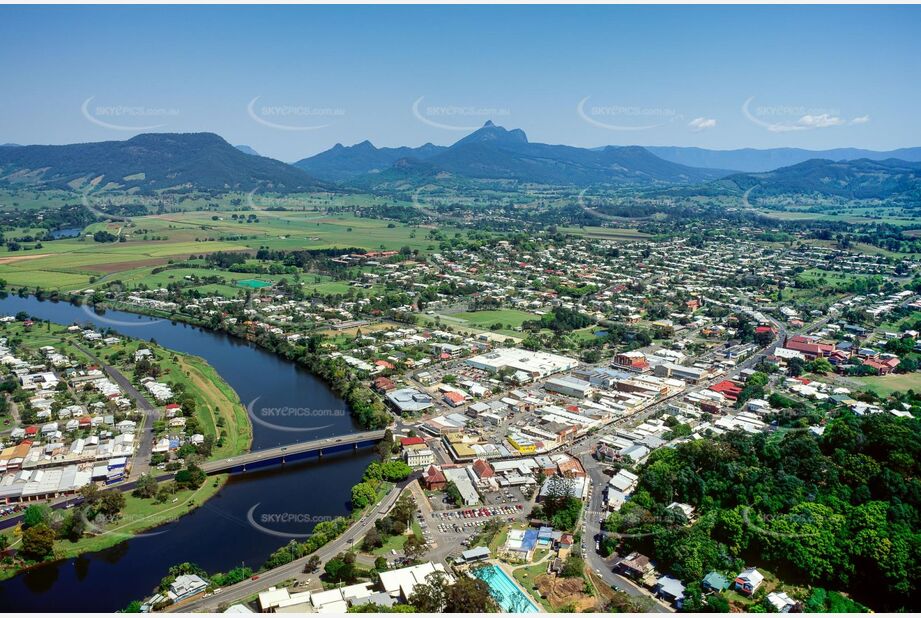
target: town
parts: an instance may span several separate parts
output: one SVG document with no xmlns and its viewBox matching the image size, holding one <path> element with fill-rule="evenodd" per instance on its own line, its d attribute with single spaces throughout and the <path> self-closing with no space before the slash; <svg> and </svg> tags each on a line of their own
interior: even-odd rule
<svg viewBox="0 0 921 618">
<path fill-rule="evenodd" d="M 5 70 L 0 112 L 0 616 L 35 614 L 857 614 L 921 613 L 921 147 L 919 6 L 630 5 L 296 5 L 0 6 L 0 57 Z"/>
<path fill-rule="evenodd" d="M 672 500 L 658 516 L 637 517 L 637 491 L 649 500 L 643 476 L 663 452 L 736 434 L 782 437 L 802 432 L 818 440 L 838 415 L 912 417 L 915 401 L 885 395 L 910 390 L 917 366 L 921 300 L 913 284 L 917 263 L 835 249 L 739 241 L 717 235 L 703 242 L 602 241 L 544 233 L 530 238 L 494 236 L 464 247 L 421 254 L 404 251 L 299 255 L 319 274 L 343 270 L 355 282 L 340 294 L 307 295 L 290 279 L 251 277 L 238 293 L 202 296 L 201 283 L 237 269 L 258 273 L 290 260 L 289 254 L 261 253 L 242 262 L 211 254 L 162 269 L 185 274 L 167 288 L 125 287 L 121 282 L 83 291 L 86 299 L 223 330 L 293 359 L 310 349 L 312 367 L 335 378 L 364 426 L 387 429 L 386 477 L 377 472 L 352 488 L 353 509 L 372 508 L 386 482 L 406 501 L 398 522 L 385 510 L 360 516 L 373 525 L 351 547 L 293 577 L 289 564 L 278 577 L 210 577 L 204 571 L 177 571 L 168 587 L 139 605 L 144 610 L 168 608 L 322 612 L 425 603 L 413 589 L 435 573 L 440 587 L 462 586 L 466 572 L 487 584 L 502 611 L 559 611 L 613 604 L 628 611 L 713 607 L 789 611 L 815 601 L 815 592 L 785 583 L 761 565 L 707 571 L 690 581 L 680 560 L 670 568 L 649 551 L 652 532 L 634 533 L 636 526 L 693 527 L 704 505 Z M 77 324 L 60 329 L 63 345 L 42 345 L 51 327 L 23 315 L 4 317 L 3 359 L 10 397 L 7 442 L 0 456 L 0 498 L 9 517 L 33 503 L 65 504 L 86 495 L 86 486 L 117 487 L 128 479 L 176 476 L 183 467 L 231 455 L 223 418 L 206 431 L 184 384 L 162 380 L 165 353 Z M 104 351 L 118 365 L 105 372 L 98 356 Z M 255 603 L 234 605 L 251 590 L 258 593 Z M 343 574 L 329 567 L 344 561 Z"/>
</svg>

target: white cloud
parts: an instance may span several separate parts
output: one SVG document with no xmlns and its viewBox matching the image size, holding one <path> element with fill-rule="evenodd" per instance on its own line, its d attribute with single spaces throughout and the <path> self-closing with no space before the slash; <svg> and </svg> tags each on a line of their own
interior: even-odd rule
<svg viewBox="0 0 921 618">
<path fill-rule="evenodd" d="M 690 121 L 688 125 L 693 131 L 697 132 L 713 128 L 717 125 L 717 119 L 699 117 Z"/>
<path fill-rule="evenodd" d="M 856 117 L 851 120 L 850 123 L 852 125 L 867 124 L 870 120 L 870 115 L 863 115 L 865 116 Z"/>
<path fill-rule="evenodd" d="M 841 125 L 845 123 L 841 118 L 825 113 L 815 115 L 804 115 L 797 121 L 796 125 L 808 128 L 823 128 Z"/>
</svg>

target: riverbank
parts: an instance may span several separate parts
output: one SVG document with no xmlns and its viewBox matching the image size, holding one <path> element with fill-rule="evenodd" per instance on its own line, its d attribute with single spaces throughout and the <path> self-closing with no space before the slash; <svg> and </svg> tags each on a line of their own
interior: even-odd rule
<svg viewBox="0 0 921 618">
<path fill-rule="evenodd" d="M 282 543 L 275 533 L 298 535 L 310 534 L 316 524 L 349 515 L 350 490 L 376 455 L 374 449 L 359 449 L 303 462 L 231 475 L 221 489 L 199 508 L 172 522 L 136 535 L 105 550 L 82 553 L 78 558 L 46 563 L 0 583 L 0 605 L 12 612 L 56 612 L 56 600 L 67 598 L 70 609 L 84 612 L 115 611 L 148 594 L 170 567 L 181 562 L 194 562 L 210 573 L 225 572 L 242 564 L 253 567 L 265 564 Z M 204 359 L 245 402 L 259 401 L 260 407 L 349 411 L 346 403 L 301 363 L 291 363 L 280 355 L 222 331 L 194 327 L 180 321 L 160 320 L 111 309 L 102 316 L 85 307 L 67 302 L 44 302 L 33 296 L 8 295 L 0 300 L 0 312 L 9 316 L 21 312 L 60 324 L 92 324 L 99 330 L 110 328 L 140 340 L 153 340 L 165 348 Z M 324 416 L 325 425 L 318 429 L 314 418 L 293 415 L 272 425 L 254 424 L 252 449 L 265 449 L 310 440 L 336 437 L 359 430 L 350 414 Z M 253 523 L 284 521 L 289 523 L 272 523 L 270 533 Z M 340 538 L 335 546 L 348 540 Z"/>
<path fill-rule="evenodd" d="M 141 316 L 165 319 L 228 335 L 256 345 L 288 361 L 299 364 L 324 381 L 331 390 L 346 401 L 359 425 L 365 429 L 383 429 L 392 422 L 392 416 L 378 395 L 362 381 L 351 376 L 351 370 L 340 361 L 319 353 L 317 349 L 311 348 L 309 337 L 306 345 L 294 345 L 285 338 L 265 332 L 255 334 L 238 325 L 228 329 L 224 324 L 197 319 L 186 314 L 167 312 L 108 299 L 103 306 L 95 305 L 93 309 L 109 307 Z M 83 302 L 83 297 L 72 294 L 68 302 Z"/>
<path fill-rule="evenodd" d="M 194 403 L 194 415 L 204 435 L 214 441 L 214 447 L 206 459 L 222 459 L 247 452 L 252 445 L 253 429 L 246 409 L 236 392 L 205 359 L 163 347 L 155 343 L 124 336 L 116 343 L 94 348 L 75 333 L 70 333 L 65 326 L 48 321 L 27 328 L 21 320 L 0 325 L 0 336 L 20 338 L 23 346 L 34 351 L 44 346 L 52 346 L 71 357 L 79 359 L 88 364 L 103 362 L 130 378 L 136 371 L 134 355 L 140 349 L 148 349 L 153 354 L 149 361 L 157 365 L 160 372 L 158 379 L 176 385 L 176 389 L 189 396 Z M 135 378 L 134 387 L 141 386 Z"/>
<path fill-rule="evenodd" d="M 128 338 L 97 348 L 63 326 L 48 322 L 27 323 L 22 320 L 0 324 L 0 337 L 4 337 L 20 356 L 38 358 L 41 349 L 49 346 L 85 367 L 105 362 L 108 371 L 131 375 L 137 349 L 150 350 L 149 361 L 156 362 L 162 376 L 194 403 L 194 417 L 203 434 L 210 437 L 213 446 L 207 458 L 217 459 L 244 453 L 250 448 L 252 430 L 246 411 L 235 392 L 204 359 L 163 348 L 155 344 Z M 85 531 L 77 541 L 61 537 L 61 530 L 71 512 L 65 509 L 54 512 L 47 523 L 58 532 L 47 559 L 36 562 L 12 562 L 8 558 L 0 567 L 0 581 L 45 564 L 107 549 L 137 535 L 175 520 L 195 510 L 220 491 L 228 475 L 219 475 L 209 479 L 196 489 L 182 489 L 165 495 L 140 498 L 125 490 L 125 506 L 116 517 L 84 523 Z M 148 426 L 146 415 L 157 414 L 143 394 L 135 391 L 137 410 L 143 414 L 138 427 Z M 10 548 L 19 551 L 22 546 L 22 528 L 19 524 L 6 533 Z M 84 393 L 67 388 L 57 396 L 84 406 L 89 402 Z M 132 465 L 146 469 L 149 450 L 139 446 Z M 155 436 L 141 429 L 136 440 L 151 441 Z M 16 392 L 13 396 L 23 405 L 28 405 Z M 122 487 L 115 485 L 107 489 L 120 491 Z"/>
<path fill-rule="evenodd" d="M 0 582 L 54 562 L 78 557 L 86 553 L 108 549 L 146 532 L 177 520 L 199 508 L 222 489 L 229 475 L 224 474 L 211 477 L 199 488 L 178 491 L 171 500 L 158 504 L 156 500 L 142 498 L 126 493 L 126 506 L 117 519 L 101 525 L 92 522 L 97 531 L 74 542 L 66 539 L 55 539 L 53 556 L 46 560 L 15 568 L 0 567 Z M 21 531 L 18 525 L 13 531 L 14 540 L 10 545 L 10 549 L 18 549 L 21 545 Z"/>
</svg>

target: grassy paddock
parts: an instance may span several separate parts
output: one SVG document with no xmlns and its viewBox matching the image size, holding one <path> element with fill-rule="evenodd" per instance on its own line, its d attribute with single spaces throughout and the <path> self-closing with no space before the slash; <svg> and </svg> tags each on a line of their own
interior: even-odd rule
<svg viewBox="0 0 921 618">
<path fill-rule="evenodd" d="M 921 392 L 921 374 L 917 373 L 908 373 L 906 374 L 891 374 L 884 376 L 877 376 L 857 377 L 853 379 L 859 382 L 869 390 L 876 392 L 880 396 L 887 396 L 892 393 L 898 391 L 905 391 L 912 389 L 916 392 Z"/>
</svg>

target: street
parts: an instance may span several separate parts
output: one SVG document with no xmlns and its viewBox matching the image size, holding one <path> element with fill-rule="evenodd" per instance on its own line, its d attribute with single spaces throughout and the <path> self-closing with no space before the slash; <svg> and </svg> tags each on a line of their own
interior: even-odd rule
<svg viewBox="0 0 921 618">
<path fill-rule="evenodd" d="M 264 590 L 287 580 L 302 577 L 304 566 L 310 556 L 306 556 L 292 562 L 254 576 L 237 584 L 230 586 L 206 598 L 197 598 L 184 603 L 169 606 L 164 612 L 217 612 L 221 605 L 230 605 L 237 601 L 253 596 Z M 416 481 L 417 475 L 412 475 L 407 479 L 395 485 L 377 505 L 370 506 L 362 517 L 338 537 L 312 554 L 320 558 L 321 566 L 338 554 L 351 548 L 371 528 L 382 511 L 386 512 L 395 504 L 401 492 L 411 483 Z"/>
</svg>

